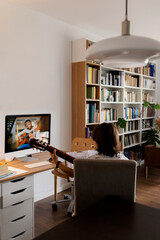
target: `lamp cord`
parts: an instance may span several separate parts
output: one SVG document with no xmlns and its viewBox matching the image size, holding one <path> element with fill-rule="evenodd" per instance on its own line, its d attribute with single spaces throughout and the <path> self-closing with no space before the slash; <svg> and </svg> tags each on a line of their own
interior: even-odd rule
<svg viewBox="0 0 160 240">
<path fill-rule="evenodd" d="M 125 16 L 127 20 L 128 16 L 128 0 L 126 0 L 126 16 Z"/>
</svg>

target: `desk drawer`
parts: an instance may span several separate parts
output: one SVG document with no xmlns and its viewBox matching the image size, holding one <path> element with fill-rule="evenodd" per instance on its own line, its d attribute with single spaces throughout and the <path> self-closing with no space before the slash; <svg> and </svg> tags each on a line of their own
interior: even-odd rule
<svg viewBox="0 0 160 240">
<path fill-rule="evenodd" d="M 18 234 L 19 235 L 16 235 L 10 238 L 9 240 L 29 240 L 33 239 L 33 228 L 32 230 L 31 228 L 27 230 Z"/>
<path fill-rule="evenodd" d="M 20 202 L 9 207 L 8 207 L 1 209 L 0 208 L 0 213 L 2 220 L 3 218 L 2 223 L 5 224 L 6 224 L 11 221 L 16 219 L 33 212 L 33 200 L 31 197 L 30 199 L 23 201 Z"/>
<path fill-rule="evenodd" d="M 2 226 L 2 229 L 3 235 L 2 239 L 6 240 L 11 239 L 16 239 L 16 235 L 18 240 L 18 235 L 19 235 L 19 239 L 21 239 L 19 234 L 23 235 L 21 234 L 25 233 L 28 229 L 31 229 L 33 224 L 33 217 L 31 212 L 30 214 L 26 215 L 25 215 L 22 217 L 18 219 L 12 221 Z"/>
<path fill-rule="evenodd" d="M 31 187 L 27 188 L 24 188 L 20 190 L 11 192 L 10 194 L 7 194 L 2 197 L 2 208 L 4 208 L 20 202 L 31 198 L 33 197 L 33 188 Z"/>
<path fill-rule="evenodd" d="M 16 179 L 10 181 L 5 183 L 2 183 L 2 196 L 3 196 L 9 193 L 17 191 L 21 189 L 31 187 L 33 184 L 33 176 L 26 176 L 28 177 L 23 177 Z"/>
</svg>

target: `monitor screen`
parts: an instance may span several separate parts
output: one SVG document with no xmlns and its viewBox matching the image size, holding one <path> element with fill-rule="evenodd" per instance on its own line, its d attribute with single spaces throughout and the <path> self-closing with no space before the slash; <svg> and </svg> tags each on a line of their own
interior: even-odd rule
<svg viewBox="0 0 160 240">
<path fill-rule="evenodd" d="M 51 115 L 49 114 L 35 114 L 33 115 L 7 115 L 5 118 L 5 153 L 7 153 L 15 151 L 27 149 L 32 148 L 29 144 L 29 139 L 34 138 L 39 139 L 45 142 L 50 143 L 50 121 Z"/>
</svg>

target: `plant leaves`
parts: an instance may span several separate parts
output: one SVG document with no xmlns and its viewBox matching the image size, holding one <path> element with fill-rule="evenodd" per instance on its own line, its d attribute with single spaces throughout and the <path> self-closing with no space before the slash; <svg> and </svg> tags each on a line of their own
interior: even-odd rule
<svg viewBox="0 0 160 240">
<path fill-rule="evenodd" d="M 125 128 L 126 126 L 126 120 L 123 118 L 118 118 L 118 124 L 121 128 Z"/>
</svg>

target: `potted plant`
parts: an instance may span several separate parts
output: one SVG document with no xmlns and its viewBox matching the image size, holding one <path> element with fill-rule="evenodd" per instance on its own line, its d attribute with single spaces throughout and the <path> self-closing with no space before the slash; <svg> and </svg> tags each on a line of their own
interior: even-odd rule
<svg viewBox="0 0 160 240">
<path fill-rule="evenodd" d="M 147 145 L 154 145 L 156 147 L 157 144 L 160 144 L 159 132 L 160 130 L 160 120 L 158 114 L 158 110 L 160 110 L 160 105 L 158 104 L 156 104 L 154 105 L 146 101 L 144 101 L 144 107 L 151 108 L 149 109 L 154 109 L 156 113 L 155 116 L 156 117 L 154 127 L 150 126 L 146 124 L 145 126 L 150 128 L 148 131 L 147 130 L 144 136 L 144 141 L 147 141 L 143 144 L 146 146 Z"/>
</svg>

